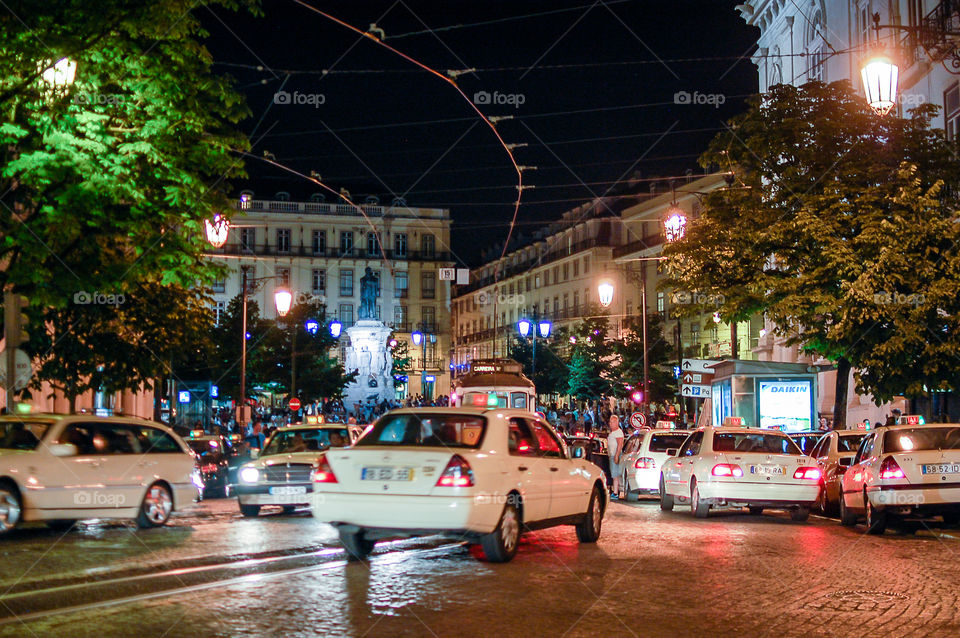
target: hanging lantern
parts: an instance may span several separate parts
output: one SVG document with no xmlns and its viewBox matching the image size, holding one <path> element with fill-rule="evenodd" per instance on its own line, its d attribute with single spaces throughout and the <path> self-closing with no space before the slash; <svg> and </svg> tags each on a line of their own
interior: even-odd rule
<svg viewBox="0 0 960 638">
<path fill-rule="evenodd" d="M 668 244 L 679 240 L 683 237 L 687 220 L 685 212 L 678 206 L 674 203 L 667 211 L 663 222 L 665 238 Z"/>
<path fill-rule="evenodd" d="M 227 241 L 230 224 L 228 219 L 218 213 L 214 215 L 213 220 L 204 220 L 207 241 L 215 248 L 221 248 Z"/>
<path fill-rule="evenodd" d="M 861 69 L 861 77 L 868 104 L 880 116 L 886 115 L 896 104 L 898 87 L 899 70 L 898 66 L 890 56 L 885 53 L 877 53 L 866 60 Z"/>
</svg>

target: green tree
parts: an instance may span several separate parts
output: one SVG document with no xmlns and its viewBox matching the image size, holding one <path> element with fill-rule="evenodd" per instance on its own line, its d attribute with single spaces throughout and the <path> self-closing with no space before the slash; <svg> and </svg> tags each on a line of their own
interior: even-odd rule
<svg viewBox="0 0 960 638">
<path fill-rule="evenodd" d="M 538 394 L 552 394 L 565 393 L 567 389 L 567 364 L 553 341 L 544 339 L 538 337 L 536 348 L 536 372 L 532 378 Z M 532 371 L 533 355 L 533 345 L 530 340 L 517 338 L 510 344 L 508 356 L 522 365 L 525 372 L 529 377 Z"/>
<path fill-rule="evenodd" d="M 677 383 L 671 371 L 676 359 L 675 347 L 663 336 L 663 322 L 659 314 L 654 313 L 647 316 L 647 349 L 649 357 L 649 385 L 647 402 L 676 401 Z M 611 372 L 616 381 L 616 392 L 622 396 L 630 394 L 626 387 L 643 388 L 644 346 L 640 319 L 634 319 L 624 337 L 613 344 L 617 359 L 617 364 Z"/>
<path fill-rule="evenodd" d="M 957 302 L 946 298 L 957 288 L 956 198 L 960 161 L 942 131 L 929 128 L 935 107 L 924 104 L 905 118 L 876 116 L 847 82 L 826 85 L 814 82 L 799 88 L 780 84 L 752 102 L 750 108 L 714 139 L 700 163 L 734 168 L 738 186 L 709 194 L 700 217 L 690 222 L 684 238 L 666 247 L 671 286 L 721 300 L 719 311 L 724 321 L 741 321 L 763 312 L 779 333 L 805 352 L 830 359 L 838 371 L 834 423 L 844 425 L 849 369 L 856 368 L 859 392 L 872 392 L 878 402 L 900 392 L 917 392 L 925 381 L 928 388 L 953 386 L 957 342 L 943 327 L 954 323 Z M 874 301 L 921 295 L 926 302 L 911 310 L 899 304 Z M 877 360 L 878 351 L 892 364 L 907 366 L 901 375 Z"/>
<path fill-rule="evenodd" d="M 242 350 L 242 297 L 238 295 L 229 301 L 218 325 L 211 329 L 211 337 L 213 353 L 211 363 L 211 377 L 219 387 L 222 396 L 239 400 Z M 269 321 L 260 319 L 259 306 L 255 300 L 248 298 L 246 330 L 247 338 L 247 395 L 255 383 L 265 383 L 275 375 L 275 371 L 269 369 L 270 364 L 276 368 L 276 362 L 267 360 L 267 348 L 263 346 L 271 327 Z"/>
<path fill-rule="evenodd" d="M 597 315 L 586 319 L 578 324 L 570 331 L 568 339 L 571 344 L 569 350 L 567 393 L 579 400 L 596 400 L 603 396 L 615 394 L 618 388 L 615 371 L 616 353 L 613 341 L 608 337 L 609 323 L 606 317 Z"/>
</svg>

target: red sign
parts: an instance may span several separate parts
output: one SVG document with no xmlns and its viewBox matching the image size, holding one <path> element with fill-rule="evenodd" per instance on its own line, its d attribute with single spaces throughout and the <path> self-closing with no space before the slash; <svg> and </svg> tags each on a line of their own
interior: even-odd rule
<svg viewBox="0 0 960 638">
<path fill-rule="evenodd" d="M 295 397 L 290 399 L 289 404 L 289 408 L 293 411 L 298 411 L 301 406 L 301 401 Z"/>
<path fill-rule="evenodd" d="M 644 414 L 640 412 L 635 412 L 631 414 L 630 421 L 633 427 L 638 429 L 644 427 L 646 424 L 646 418 Z"/>
</svg>

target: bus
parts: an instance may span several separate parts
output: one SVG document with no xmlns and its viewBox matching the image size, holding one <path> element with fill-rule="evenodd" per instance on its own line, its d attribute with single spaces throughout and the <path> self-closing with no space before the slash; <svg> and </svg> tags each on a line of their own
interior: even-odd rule
<svg viewBox="0 0 960 638">
<path fill-rule="evenodd" d="M 526 409 L 532 412 L 536 410 L 536 395 L 534 383 L 522 373 L 522 364 L 508 358 L 480 359 L 471 361 L 469 373 L 452 380 L 451 405 L 458 407 L 478 407 Z"/>
</svg>

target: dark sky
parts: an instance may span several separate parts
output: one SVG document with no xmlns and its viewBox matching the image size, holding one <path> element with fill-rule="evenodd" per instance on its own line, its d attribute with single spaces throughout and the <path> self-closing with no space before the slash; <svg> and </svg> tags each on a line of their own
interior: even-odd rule
<svg viewBox="0 0 960 638">
<path fill-rule="evenodd" d="M 364 30 L 374 22 L 386 32 L 386 42 L 437 70 L 475 68 L 477 73 L 460 75 L 458 83 L 471 99 L 479 91 L 515 96 L 522 104 L 480 105 L 486 116 L 513 115 L 496 125 L 507 142 L 528 144 L 514 151 L 519 163 L 539 168 L 524 175 L 537 188 L 525 191 L 516 231 L 531 231 L 573 207 L 603 193 L 639 169 L 643 177 L 681 175 L 689 168 L 724 121 L 743 109 L 743 97 L 757 90 L 756 68 L 748 61 L 757 34 L 734 11 L 735 0 L 520 1 L 324 2 L 313 0 L 312 5 Z M 315 170 L 331 188 L 347 188 L 356 202 L 371 193 L 386 203 L 395 195 L 404 195 L 410 205 L 450 207 L 453 220 L 453 251 L 474 266 L 482 249 L 503 240 L 513 213 L 516 179 L 505 150 L 454 88 L 381 47 L 289 0 L 265 0 L 262 18 L 221 11 L 203 14 L 217 71 L 234 76 L 255 115 L 243 125 L 259 155 L 268 150 L 280 162 L 307 174 Z M 317 190 L 313 185 L 251 159 L 249 185 L 261 198 L 286 189 L 297 200 Z M 674 104 L 674 93 L 723 94 L 724 104 Z M 280 88 L 314 103 L 275 104 L 274 95 Z"/>
</svg>

